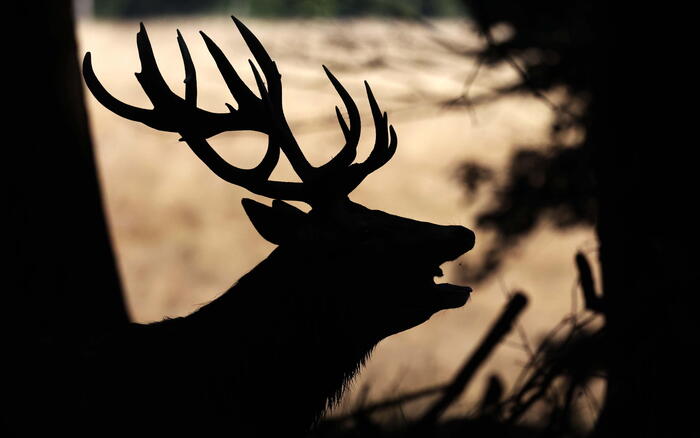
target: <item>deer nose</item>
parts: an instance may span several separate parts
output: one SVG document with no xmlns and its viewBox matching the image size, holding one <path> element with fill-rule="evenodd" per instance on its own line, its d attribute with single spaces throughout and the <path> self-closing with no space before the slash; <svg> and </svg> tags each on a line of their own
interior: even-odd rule
<svg viewBox="0 0 700 438">
<path fill-rule="evenodd" d="M 475 236 L 474 232 L 467 228 L 462 226 L 449 226 L 448 237 L 449 235 L 449 245 L 454 253 L 455 258 L 465 253 L 473 248 L 475 244 Z"/>
</svg>

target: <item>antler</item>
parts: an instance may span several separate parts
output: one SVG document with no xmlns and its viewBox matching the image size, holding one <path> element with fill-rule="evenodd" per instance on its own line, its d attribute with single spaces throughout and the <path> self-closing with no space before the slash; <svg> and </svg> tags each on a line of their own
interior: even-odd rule
<svg viewBox="0 0 700 438">
<path fill-rule="evenodd" d="M 196 107 L 197 92 L 196 73 L 188 48 L 179 31 L 177 37 L 185 69 L 185 99 L 170 90 L 159 71 L 145 27 L 141 24 L 137 37 L 137 44 L 142 71 L 135 76 L 153 105 L 153 109 L 140 108 L 126 104 L 113 97 L 101 84 L 94 73 L 89 52 L 84 56 L 83 73 L 87 86 L 100 103 L 118 115 L 162 131 L 178 132 L 195 154 L 219 177 L 229 182 L 243 187 L 254 193 L 270 198 L 303 201 L 313 205 L 345 197 L 361 183 L 365 177 L 385 164 L 396 152 L 397 138 L 394 129 L 388 124 L 387 115 L 381 112 L 369 86 L 365 83 L 376 131 L 375 145 L 367 160 L 361 163 L 354 163 L 361 132 L 361 121 L 357 106 L 347 91 L 324 65 L 325 72 L 344 103 L 348 114 L 349 126 L 336 106 L 336 114 L 346 143 L 335 157 L 320 167 L 313 167 L 304 156 L 288 124 L 283 112 L 281 78 L 276 66 L 258 39 L 237 18 L 231 17 L 263 73 L 265 83 L 254 63 L 249 60 L 260 95 L 260 99 L 248 88 L 217 45 L 204 32 L 200 33 L 226 84 L 238 105 L 237 109 L 226 103 L 229 113 L 213 113 Z M 267 151 L 260 163 L 254 169 L 242 169 L 228 163 L 212 148 L 207 139 L 223 131 L 255 130 L 268 135 Z M 279 159 L 281 148 L 302 182 L 271 181 L 269 178 Z"/>
</svg>

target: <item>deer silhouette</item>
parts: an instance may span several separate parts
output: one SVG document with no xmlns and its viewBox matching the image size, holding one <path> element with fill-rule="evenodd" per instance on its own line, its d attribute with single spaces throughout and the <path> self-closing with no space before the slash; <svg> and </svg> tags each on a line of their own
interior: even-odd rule
<svg viewBox="0 0 700 438">
<path fill-rule="evenodd" d="M 99 339 L 88 355 L 84 415 L 100 423 L 149 424 L 158 430 L 192 428 L 241 430 L 242 436 L 273 433 L 303 435 L 336 400 L 381 339 L 426 322 L 436 311 L 464 306 L 472 289 L 433 281 L 442 263 L 455 259 L 472 248 L 476 239 L 472 231 L 460 226 L 445 226 L 413 220 L 366 208 L 349 200 L 348 195 L 372 172 L 385 165 L 397 149 L 397 135 L 365 83 L 376 134 L 374 147 L 365 162 L 354 163 L 360 135 L 360 112 L 347 91 L 326 67 L 325 72 L 346 106 L 348 123 L 336 106 L 336 114 L 346 143 L 336 156 L 318 168 L 311 165 L 302 152 L 283 114 L 281 75 L 258 39 L 236 17 L 231 17 L 263 73 L 250 61 L 260 98 L 246 86 L 214 41 L 200 33 L 238 105 L 227 113 L 212 113 L 196 107 L 197 86 L 195 69 L 181 33 L 177 37 L 185 68 L 185 99 L 171 92 L 159 72 L 144 24 L 136 36 L 142 71 L 135 75 L 154 106 L 149 110 L 128 105 L 112 97 L 95 77 L 89 52 L 84 57 L 83 73 L 87 86 L 100 103 L 116 114 L 160 130 L 176 132 L 204 164 L 224 180 L 273 200 L 270 206 L 245 198 L 241 204 L 260 236 L 278 246 L 265 260 L 235 283 L 226 293 L 187 316 L 145 325 L 135 324 Z M 227 163 L 206 140 L 223 131 L 254 130 L 268 135 L 267 151 L 258 166 L 244 170 Z M 282 151 L 289 160 L 301 182 L 270 181 L 270 177 Z M 283 201 L 303 201 L 311 206 L 307 213 Z"/>
</svg>

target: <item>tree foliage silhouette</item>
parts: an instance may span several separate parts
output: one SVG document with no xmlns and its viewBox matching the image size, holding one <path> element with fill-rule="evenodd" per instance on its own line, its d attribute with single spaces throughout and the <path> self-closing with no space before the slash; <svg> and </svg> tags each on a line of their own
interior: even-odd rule
<svg viewBox="0 0 700 438">
<path fill-rule="evenodd" d="M 481 281 L 499 268 L 505 253 L 547 218 L 555 227 L 563 229 L 583 224 L 593 225 L 596 215 L 595 179 L 593 174 L 589 130 L 594 83 L 593 69 L 596 63 L 594 8 L 590 1 L 561 2 L 545 0 L 524 3 L 506 0 L 490 1 L 464 1 L 487 44 L 477 55 L 479 62 L 489 65 L 506 64 L 517 70 L 520 81 L 497 91 L 502 96 L 519 94 L 536 95 L 552 108 L 554 115 L 548 143 L 541 145 L 519 145 L 507 166 L 505 182 L 494 184 L 494 172 L 475 161 L 466 163 L 461 168 L 462 181 L 468 193 L 476 192 L 482 184 L 490 183 L 495 196 L 491 204 L 477 216 L 478 227 L 497 231 L 497 237 L 486 253 L 484 262 L 466 275 Z M 492 34 L 494 27 L 506 24 L 511 30 L 510 37 L 497 41 Z M 559 91 L 556 103 L 548 96 Z"/>
<path fill-rule="evenodd" d="M 598 235 L 604 297 L 594 305 L 604 312 L 606 323 L 596 349 L 589 349 L 589 361 L 602 361 L 607 374 L 607 391 L 595 436 L 671 436 L 693 417 L 675 392 L 691 374 L 686 360 L 673 360 L 688 347 L 682 341 L 695 331 L 692 300 L 698 276 L 686 261 L 692 257 L 687 235 L 696 227 L 694 214 L 677 214 L 688 199 L 689 176 L 685 154 L 649 145 L 660 137 L 639 138 L 631 130 L 626 138 L 618 138 L 616 126 L 623 111 L 639 116 L 638 109 L 619 104 L 613 113 L 612 73 L 616 58 L 622 58 L 641 44 L 640 29 L 619 41 L 618 32 L 629 31 L 630 10 L 620 13 L 605 1 L 560 1 L 540 0 L 529 2 L 467 0 L 467 4 L 488 44 L 481 54 L 483 62 L 509 64 L 520 73 L 520 82 L 502 93 L 533 93 L 545 100 L 548 92 L 564 88 L 567 98 L 552 105 L 556 115 L 548 148 L 535 150 L 520 149 L 511 159 L 509 179 L 498 191 L 491 209 L 480 214 L 479 224 L 502 233 L 479 276 L 483 277 L 497 269 L 502 253 L 529 233 L 540 218 L 550 216 L 556 225 L 594 224 Z M 473 187 L 490 175 L 488 170 L 469 162 L 463 172 L 465 185 Z M 503 41 L 495 41 L 489 31 L 498 24 L 510 26 L 513 36 Z M 561 139 L 571 130 L 581 133 L 581 140 L 568 145 Z M 627 75 L 634 76 L 638 71 L 627 69 Z M 667 15 L 678 15 L 673 9 Z"/>
</svg>

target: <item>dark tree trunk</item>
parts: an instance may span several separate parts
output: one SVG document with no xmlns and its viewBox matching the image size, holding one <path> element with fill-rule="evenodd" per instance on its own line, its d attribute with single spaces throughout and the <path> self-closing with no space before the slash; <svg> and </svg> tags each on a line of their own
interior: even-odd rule
<svg viewBox="0 0 700 438">
<path fill-rule="evenodd" d="M 12 77 L 4 82 L 5 102 L 11 105 L 3 127 L 7 134 L 15 134 L 16 138 L 5 137 L 4 173 L 9 176 L 10 226 L 5 230 L 9 235 L 10 259 L 6 265 L 12 287 L 4 290 L 3 333 L 4 362 L 10 365 L 10 372 L 4 374 L 2 399 L 6 406 L 2 411 L 3 422 L 24 434 L 43 429 L 54 430 L 66 417 L 78 395 L 73 384 L 79 366 L 78 351 L 97 333 L 129 322 L 104 215 L 84 103 L 82 84 L 78 68 L 71 2 L 63 0 L 28 4 L 16 20 L 25 27 L 4 43 L 14 51 L 4 57 L 5 67 Z"/>
<path fill-rule="evenodd" d="M 696 380 L 696 361 L 689 360 L 690 343 L 698 332 L 694 306 L 698 282 L 698 269 L 692 265 L 691 248 L 697 215 L 686 207 L 693 197 L 688 190 L 692 185 L 686 141 L 678 137 L 678 130 L 661 123 L 659 102 L 647 102 L 643 106 L 653 119 L 646 118 L 625 103 L 612 100 L 614 83 L 616 96 L 632 76 L 653 77 L 642 67 L 628 60 L 625 53 L 640 44 L 638 36 L 648 31 L 648 20 L 638 34 L 627 29 L 623 41 L 613 38 L 616 31 L 621 38 L 622 30 L 610 27 L 622 23 L 603 13 L 599 45 L 600 52 L 590 135 L 591 144 L 595 146 L 595 170 L 599 188 L 600 215 L 597 227 L 606 311 L 606 329 L 608 341 L 608 389 L 596 433 L 603 437 L 660 437 L 689 436 L 695 422 L 690 411 L 695 394 L 691 386 Z M 626 125 L 619 114 L 635 122 Z M 613 71 L 624 72 L 625 77 L 614 75 Z M 613 70 L 613 64 L 627 67 Z M 625 134 L 616 137 L 617 129 Z"/>
</svg>

